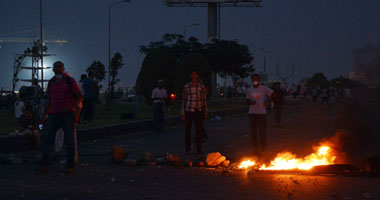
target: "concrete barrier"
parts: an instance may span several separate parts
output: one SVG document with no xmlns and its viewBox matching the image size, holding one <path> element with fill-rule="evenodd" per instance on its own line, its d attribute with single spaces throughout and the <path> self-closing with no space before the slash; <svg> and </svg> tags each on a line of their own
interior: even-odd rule
<svg viewBox="0 0 380 200">
<path fill-rule="evenodd" d="M 112 138 L 113 137 L 122 135 L 126 135 L 140 131 L 149 130 L 153 129 L 152 120 L 142 120 L 138 121 L 134 121 L 123 123 L 108 125 L 97 127 L 82 129 L 77 130 L 78 138 L 78 142 L 87 142 L 96 139 Z M 29 151 L 35 149 L 29 139 L 25 136 L 5 136 L 0 138 L 0 153 L 9 153 L 24 152 Z M 239 108 L 237 109 L 232 109 L 215 111 L 209 112 L 209 117 L 220 116 L 226 117 L 231 116 L 242 113 L 247 112 L 247 108 Z M 173 125 L 178 124 L 182 122 L 181 116 L 174 116 L 166 119 L 166 125 Z"/>
</svg>

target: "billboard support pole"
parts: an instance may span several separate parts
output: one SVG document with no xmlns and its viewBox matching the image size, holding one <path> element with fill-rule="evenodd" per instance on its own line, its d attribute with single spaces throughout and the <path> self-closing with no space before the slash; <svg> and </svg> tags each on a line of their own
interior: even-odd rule
<svg viewBox="0 0 380 200">
<path fill-rule="evenodd" d="M 220 39 L 216 36 L 218 36 L 217 29 L 218 22 L 217 7 L 217 3 L 208 3 L 208 38 L 208 42 L 210 42 L 214 39 Z M 212 71 L 211 76 L 211 97 L 215 99 L 216 97 L 217 99 L 217 73 L 214 71 Z"/>
</svg>

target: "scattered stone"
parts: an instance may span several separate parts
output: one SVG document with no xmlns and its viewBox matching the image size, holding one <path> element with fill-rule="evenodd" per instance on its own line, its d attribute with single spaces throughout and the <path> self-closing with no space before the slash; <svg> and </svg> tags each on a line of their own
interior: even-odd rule
<svg viewBox="0 0 380 200">
<path fill-rule="evenodd" d="M 112 150 L 112 156 L 111 158 L 112 162 L 118 163 L 122 163 L 124 160 L 126 156 L 125 151 L 125 149 L 121 146 L 117 145 L 113 145 Z"/>
<path fill-rule="evenodd" d="M 380 175 L 380 155 L 377 155 L 372 157 L 367 160 L 367 169 L 366 167 L 367 172 L 368 172 L 373 175 Z"/>
<path fill-rule="evenodd" d="M 124 162 L 125 165 L 130 166 L 136 166 L 137 165 L 137 161 L 133 159 L 125 159 Z"/>
<path fill-rule="evenodd" d="M 209 153 L 207 156 L 206 162 L 208 166 L 212 166 L 214 167 L 218 166 L 223 163 L 222 162 L 226 160 L 226 157 L 221 155 L 219 152 L 212 152 L 214 153 Z"/>
<path fill-rule="evenodd" d="M 217 121 L 220 121 L 221 119 L 221 117 L 217 115 L 213 118 Z"/>
<path fill-rule="evenodd" d="M 228 160 L 226 160 L 222 162 L 222 167 L 228 167 L 230 163 L 230 161 Z"/>
<path fill-rule="evenodd" d="M 166 161 L 165 157 L 159 157 L 161 158 L 156 158 L 155 161 L 157 164 L 164 164 Z"/>
<path fill-rule="evenodd" d="M 152 160 L 152 157 L 150 153 L 149 152 L 145 152 L 145 151 L 141 153 L 140 156 L 140 162 L 145 163 L 146 163 Z"/>
</svg>

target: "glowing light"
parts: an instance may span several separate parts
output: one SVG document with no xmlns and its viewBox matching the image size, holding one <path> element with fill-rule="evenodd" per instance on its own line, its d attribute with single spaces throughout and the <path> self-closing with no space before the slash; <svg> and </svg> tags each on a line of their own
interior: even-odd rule
<svg viewBox="0 0 380 200">
<path fill-rule="evenodd" d="M 278 154 L 275 159 L 271 162 L 269 166 L 262 165 L 259 169 L 262 170 L 290 170 L 295 169 L 304 170 L 308 170 L 315 166 L 320 165 L 325 165 L 334 164 L 335 159 L 336 157 L 332 152 L 331 148 L 330 147 L 325 145 L 326 146 L 322 146 L 318 147 L 317 152 L 309 155 L 303 158 L 296 158 L 296 155 L 289 152 L 283 152 Z"/>
<path fill-rule="evenodd" d="M 255 161 L 247 160 L 243 161 L 242 161 L 239 166 L 239 169 L 246 168 L 248 168 L 253 166 L 257 163 Z"/>
</svg>

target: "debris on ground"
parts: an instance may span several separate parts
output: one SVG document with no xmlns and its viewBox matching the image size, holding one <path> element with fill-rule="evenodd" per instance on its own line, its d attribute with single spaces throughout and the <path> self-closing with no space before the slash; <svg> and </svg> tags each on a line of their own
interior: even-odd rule
<svg viewBox="0 0 380 200">
<path fill-rule="evenodd" d="M 216 167 L 222 164 L 226 159 L 226 157 L 222 155 L 218 152 L 212 152 L 214 153 L 209 153 L 207 156 L 206 162 L 208 166 Z"/>
<path fill-rule="evenodd" d="M 122 163 L 126 157 L 126 153 L 124 147 L 117 145 L 113 145 L 112 148 L 112 154 L 111 161 L 117 163 Z"/>
<path fill-rule="evenodd" d="M 221 117 L 217 115 L 214 117 L 214 120 L 219 121 L 221 120 Z"/>
<path fill-rule="evenodd" d="M 151 162 L 153 158 L 149 152 L 144 151 L 144 153 L 143 151 L 140 155 L 139 163 L 147 163 Z"/>
<path fill-rule="evenodd" d="M 366 169 L 369 174 L 374 175 L 380 175 L 380 155 L 376 155 L 372 157 L 367 160 L 367 165 Z"/>
<path fill-rule="evenodd" d="M 123 161 L 125 165 L 130 166 L 136 166 L 137 165 L 137 161 L 133 159 L 126 159 Z"/>
</svg>

